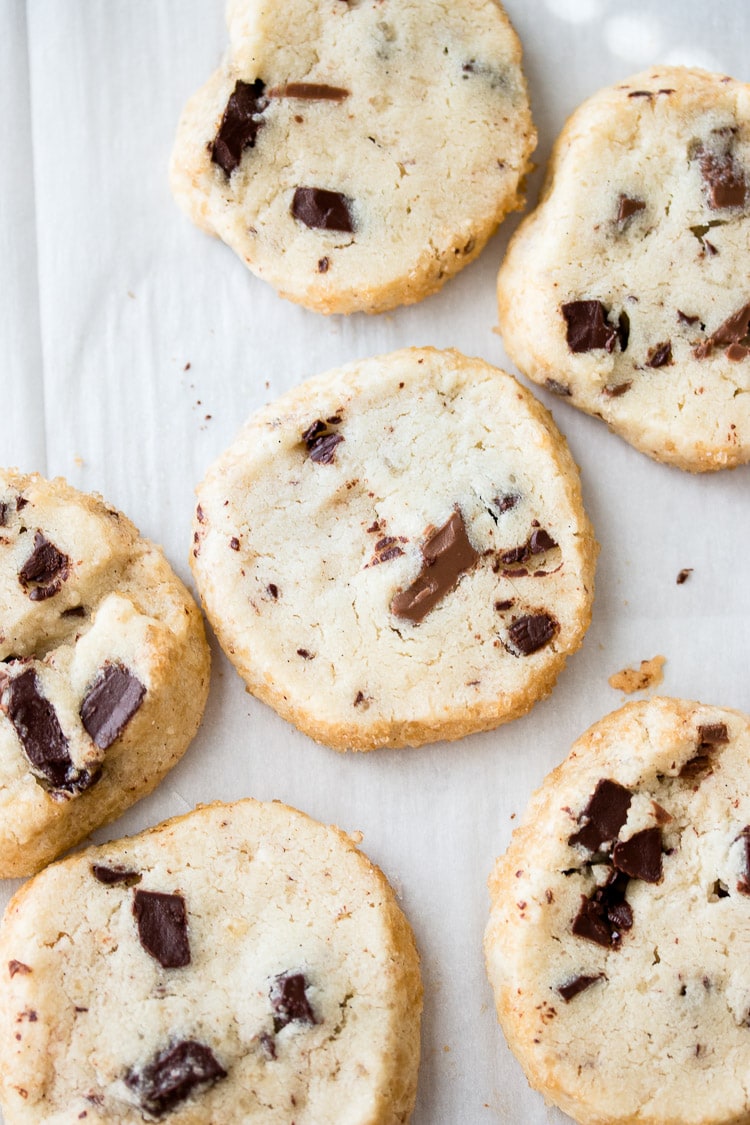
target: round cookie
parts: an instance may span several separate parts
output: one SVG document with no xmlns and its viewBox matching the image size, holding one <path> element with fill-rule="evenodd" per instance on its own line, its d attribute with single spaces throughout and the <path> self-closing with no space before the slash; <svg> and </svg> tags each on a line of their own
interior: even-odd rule
<svg viewBox="0 0 750 1125">
<path fill-rule="evenodd" d="M 491 915 L 485 938 L 487 965 L 503 1030 L 531 1085 L 583 1125 L 737 1125 L 750 1120 L 747 1080 L 750 1057 L 750 719 L 739 712 L 676 699 L 658 698 L 628 705 L 597 723 L 576 742 L 567 760 L 544 780 L 490 879 Z"/>
<path fill-rule="evenodd" d="M 89 849 L 50 867 L 19 891 L 8 908 L 0 936 L 0 1086 L 6 1125 L 73 1122 L 136 1122 L 157 1119 L 178 1125 L 261 1123 L 275 1125 L 397 1125 L 408 1121 L 415 1100 L 422 990 L 413 935 L 382 872 L 367 860 L 350 837 L 279 803 L 243 802 L 206 806 L 132 838 Z"/>
<path fill-rule="evenodd" d="M 568 655 L 579 647 L 590 619 L 596 544 L 582 505 L 577 470 L 547 411 L 513 378 L 482 361 L 427 348 L 410 349 L 354 363 L 309 380 L 253 416 L 198 489 L 192 567 L 206 610 L 224 649 L 252 692 L 312 737 L 337 749 L 414 745 L 491 728 L 526 711 L 549 692 Z"/>
<path fill-rule="evenodd" d="M 29 875 L 151 790 L 182 755 L 195 734 L 203 712 L 209 684 L 209 653 L 199 609 L 158 548 L 140 537 L 131 521 L 97 497 L 80 493 L 60 479 L 52 480 L 0 469 L 0 877 Z"/>
<path fill-rule="evenodd" d="M 750 461 L 750 292 L 745 269 L 750 246 L 750 86 L 708 72 L 660 66 L 594 95 L 571 116 L 554 149 L 540 205 L 517 230 L 498 278 L 500 324 L 506 349 L 522 372 L 577 407 L 604 420 L 610 428 L 647 455 L 691 472 L 729 468 Z"/>
<path fill-rule="evenodd" d="M 189 102 L 181 119 L 171 165 L 171 185 L 178 203 L 198 225 L 223 239 L 258 276 L 270 282 L 283 296 L 322 313 L 378 312 L 422 299 L 477 256 L 503 216 L 523 205 L 522 184 L 536 140 L 522 71 L 520 43 L 496 0 L 414 0 L 406 6 L 394 0 L 231 0 L 228 12 L 231 47 L 220 69 Z"/>
</svg>

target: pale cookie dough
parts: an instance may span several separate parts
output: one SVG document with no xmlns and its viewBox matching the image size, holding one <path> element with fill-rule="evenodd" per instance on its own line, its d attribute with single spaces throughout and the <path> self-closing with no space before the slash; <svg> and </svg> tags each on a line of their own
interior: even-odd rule
<svg viewBox="0 0 750 1125">
<path fill-rule="evenodd" d="M 652 458 L 692 472 L 730 468 L 750 461 L 750 283 L 746 267 L 750 250 L 750 86 L 701 71 L 659 66 L 593 96 L 572 115 L 555 146 L 540 206 L 520 225 L 498 278 L 500 324 L 506 349 L 521 371 L 577 407 L 604 420 L 611 429 Z"/>
<path fill-rule="evenodd" d="M 164 1121 L 174 1125 L 399 1125 L 408 1121 L 415 1101 L 422 992 L 418 957 L 411 931 L 385 878 L 345 834 L 280 804 L 244 800 L 233 805 L 214 804 L 130 838 L 89 849 L 49 868 L 22 889 L 10 903 L 0 935 L 0 1088 L 6 1125 Z"/>
<path fill-rule="evenodd" d="M 491 915 L 485 938 L 487 967 L 503 1029 L 531 1084 L 582 1125 L 739 1125 L 750 1120 L 750 719 L 740 712 L 676 699 L 658 698 L 629 704 L 596 724 L 575 743 L 567 760 L 544 780 L 490 879 Z"/>
<path fill-rule="evenodd" d="M 175 198 L 196 224 L 226 241 L 255 274 L 271 283 L 281 295 L 322 313 L 377 312 L 424 298 L 477 256 L 505 214 L 523 205 L 522 184 L 536 140 L 521 65 L 521 46 L 500 4 L 492 0 L 305 0 L 231 0 L 228 11 L 231 46 L 221 67 L 188 104 L 181 119 L 171 165 L 171 183 Z"/>
<path fill-rule="evenodd" d="M 28 875 L 120 813 L 153 788 L 182 755 L 198 729 L 208 691 L 209 653 L 199 609 L 158 548 L 140 537 L 130 520 L 97 497 L 80 493 L 60 479 L 52 480 L 0 469 L 0 877 Z"/>
<path fill-rule="evenodd" d="M 524 713 L 550 690 L 567 657 L 579 647 L 590 619 L 596 546 L 582 503 L 577 470 L 547 411 L 511 377 L 480 360 L 424 348 L 364 360 L 313 378 L 254 415 L 199 488 L 191 563 L 206 610 L 223 647 L 253 693 L 314 738 L 337 749 L 414 745 L 490 728 Z"/>
</svg>

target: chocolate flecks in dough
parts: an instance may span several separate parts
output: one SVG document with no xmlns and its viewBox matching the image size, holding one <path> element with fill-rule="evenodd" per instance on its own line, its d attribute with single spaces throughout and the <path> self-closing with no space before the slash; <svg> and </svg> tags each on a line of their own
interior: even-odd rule
<svg viewBox="0 0 750 1125">
<path fill-rule="evenodd" d="M 616 843 L 613 853 L 613 863 L 618 870 L 631 877 L 651 883 L 658 883 L 662 876 L 662 847 L 661 830 L 657 825 L 637 832 L 626 841 Z"/>
<path fill-rule="evenodd" d="M 291 1022 L 298 1022 L 312 1026 L 319 1022 L 313 1011 L 306 994 L 309 984 L 304 973 L 281 973 L 274 979 L 269 993 L 274 1017 L 274 1032 L 278 1033 Z"/>
<path fill-rule="evenodd" d="M 265 1032 L 264 1032 L 259 1035 L 259 1042 L 264 1054 L 269 1061 L 275 1060 L 277 1056 L 275 1042 L 272 1036 Z"/>
<path fill-rule="evenodd" d="M 599 981 L 607 978 L 601 973 L 593 975 L 580 975 L 572 978 L 563 984 L 559 986 L 556 990 L 566 1003 L 569 1003 L 573 998 Z"/>
<path fill-rule="evenodd" d="M 673 364 L 671 341 L 665 341 L 654 346 L 648 351 L 646 361 L 646 366 L 653 368 L 657 368 Z"/>
<path fill-rule="evenodd" d="M 608 311 L 599 300 L 580 300 L 561 304 L 561 311 L 566 322 L 566 341 L 571 352 L 580 353 L 603 348 L 610 353 L 614 350 L 618 335 L 617 330 L 607 322 Z"/>
<path fill-rule="evenodd" d="M 146 687 L 123 665 L 117 663 L 104 666 L 82 701 L 80 712 L 82 724 L 97 747 L 105 751 L 121 734 L 127 724 L 140 707 L 146 693 Z"/>
<path fill-rule="evenodd" d="M 546 388 L 552 393 L 560 397 L 572 397 L 572 390 L 567 386 L 552 378 L 547 378 L 545 381 Z"/>
<path fill-rule="evenodd" d="M 41 532 L 37 531 L 35 535 L 33 552 L 27 559 L 18 574 L 19 582 L 27 591 L 30 600 L 35 601 L 44 600 L 55 595 L 61 588 L 63 582 L 67 579 L 69 571 L 69 559 L 56 548 Z"/>
<path fill-rule="evenodd" d="M 151 1062 L 140 1071 L 131 1068 L 125 1075 L 125 1084 L 137 1093 L 142 1110 L 155 1117 L 159 1118 L 190 1096 L 197 1087 L 225 1078 L 227 1073 L 208 1047 L 194 1040 L 187 1040 L 178 1043 L 155 1056 Z"/>
<path fill-rule="evenodd" d="M 0 502 L 0 527 L 7 526 L 7 520 L 8 504 L 4 502 Z"/>
<path fill-rule="evenodd" d="M 235 551 L 239 551 L 240 547 L 240 540 L 236 537 L 232 537 L 229 542 L 230 549 Z"/>
<path fill-rule="evenodd" d="M 569 837 L 568 843 L 572 845 L 579 844 L 593 852 L 598 851 L 603 844 L 614 841 L 625 823 L 632 798 L 631 791 L 617 782 L 610 779 L 602 779 L 598 783 L 586 806 L 579 816 L 578 822 L 585 821 L 585 825 Z"/>
<path fill-rule="evenodd" d="M 698 323 L 699 323 L 700 319 L 697 315 L 689 315 L 678 309 L 677 312 L 677 317 L 679 321 L 687 326 L 693 326 Z"/>
<path fill-rule="evenodd" d="M 690 575 L 693 571 L 693 567 L 681 569 L 678 574 L 676 580 L 676 584 L 680 585 L 684 584 L 688 580 Z"/>
<path fill-rule="evenodd" d="M 327 256 L 320 259 L 317 264 L 317 271 L 322 274 L 327 273 L 330 265 L 330 260 Z"/>
<path fill-rule="evenodd" d="M 494 609 L 498 612 L 502 612 L 506 611 L 511 608 L 514 604 L 514 599 L 508 599 L 501 601 L 495 601 L 494 605 Z"/>
<path fill-rule="evenodd" d="M 30 966 L 19 960 L 13 959 L 8 962 L 8 968 L 9 976 L 12 978 L 19 973 L 25 975 L 31 974 L 32 970 Z"/>
<path fill-rule="evenodd" d="M 405 550 L 398 544 L 407 542 L 405 537 L 384 536 L 375 543 L 374 554 L 367 566 L 372 566 L 384 563 L 398 557 L 403 556 Z"/>
<path fill-rule="evenodd" d="M 462 514 L 456 509 L 444 525 L 430 534 L 422 548 L 423 564 L 421 572 L 409 587 L 395 595 L 391 603 L 392 612 L 417 624 L 449 593 L 453 590 L 461 576 L 473 568 L 480 556 L 469 540 Z"/>
<path fill-rule="evenodd" d="M 646 206 L 646 201 L 621 194 L 618 201 L 618 208 L 616 217 L 616 221 L 619 227 L 623 228 L 631 217 L 635 214 L 644 210 Z"/>
<path fill-rule="evenodd" d="M 504 513 L 515 508 L 521 499 L 520 495 L 515 493 L 509 493 L 494 498 L 493 502 L 500 514 Z"/>
<path fill-rule="evenodd" d="M 510 564 L 522 562 L 537 555 L 543 554 L 559 545 L 544 528 L 538 528 L 531 533 L 525 544 L 500 553 L 501 562 Z"/>
<path fill-rule="evenodd" d="M 17 677 L 7 680 L 0 697 L 2 705 L 15 729 L 27 757 L 36 771 L 43 775 L 55 788 L 75 793 L 87 788 L 97 780 L 97 775 L 75 768 L 70 757 L 68 740 L 62 730 L 55 709 L 48 699 L 43 696 L 37 675 L 33 668 L 28 668 Z"/>
<path fill-rule="evenodd" d="M 521 616 L 513 621 L 508 631 L 511 644 L 518 653 L 525 656 L 530 655 L 542 648 L 553 638 L 558 626 L 554 618 L 545 612 Z"/>
<path fill-rule="evenodd" d="M 349 233 L 355 232 L 351 210 L 351 201 L 339 192 L 313 187 L 296 187 L 292 201 L 291 210 L 293 217 L 312 229 L 330 230 Z"/>
<path fill-rule="evenodd" d="M 273 583 L 269 583 L 266 588 L 269 595 L 273 600 L 277 600 L 279 596 L 279 589 L 277 585 Z"/>
<path fill-rule="evenodd" d="M 707 197 L 709 207 L 714 210 L 726 208 L 744 207 L 746 198 L 746 183 L 744 170 L 735 160 L 730 152 L 714 153 L 701 146 L 696 151 Z"/>
<path fill-rule="evenodd" d="M 632 385 L 632 381 L 628 381 L 614 385 L 607 385 L 603 387 L 602 394 L 609 398 L 619 397 L 629 391 Z"/>
<path fill-rule="evenodd" d="M 349 89 L 323 84 L 300 82 L 291 82 L 282 87 L 273 87 L 268 94 L 269 98 L 290 98 L 306 100 L 320 100 L 341 101 L 348 97 L 350 93 Z"/>
<path fill-rule="evenodd" d="M 187 966 L 191 961 L 185 903 L 182 895 L 136 890 L 134 894 L 133 909 L 137 924 L 140 942 L 145 950 L 165 968 L 177 968 Z"/>
<path fill-rule="evenodd" d="M 196 515 L 198 522 L 202 523 L 206 523 L 206 518 L 202 508 L 200 504 L 196 507 Z"/>
<path fill-rule="evenodd" d="M 642 90 L 635 91 L 628 92 L 628 98 L 644 98 L 651 99 L 654 95 L 652 91 Z"/>
<path fill-rule="evenodd" d="M 575 935 L 592 941 L 602 946 L 616 948 L 620 945 L 623 932 L 631 929 L 633 924 L 632 910 L 625 899 L 625 893 L 628 882 L 628 876 L 619 872 L 612 871 L 604 885 L 597 888 L 589 898 L 582 896 L 580 911 L 572 923 L 572 930 Z"/>
<path fill-rule="evenodd" d="M 718 723 L 704 724 L 698 727 L 699 746 L 704 747 L 730 743 L 727 726 L 723 721 Z"/>
<path fill-rule="evenodd" d="M 314 659 L 315 655 L 308 650 L 303 648 L 298 648 L 296 651 L 299 656 L 306 660 L 310 660 Z"/>
<path fill-rule="evenodd" d="M 120 865 L 113 867 L 97 864 L 92 864 L 91 869 L 93 876 L 101 883 L 106 886 L 122 884 L 129 887 L 141 882 L 142 876 L 139 872 L 127 869 Z"/>
<path fill-rule="evenodd" d="M 23 496 L 19 495 L 16 500 L 16 511 L 19 512 L 23 510 L 30 502 Z"/>
<path fill-rule="evenodd" d="M 261 116 L 268 104 L 264 82 L 257 78 L 252 84 L 238 80 L 225 109 L 218 133 L 211 146 L 211 160 L 222 168 L 228 177 L 239 166 L 244 150 L 255 146 L 257 135 L 263 123 Z"/>
</svg>

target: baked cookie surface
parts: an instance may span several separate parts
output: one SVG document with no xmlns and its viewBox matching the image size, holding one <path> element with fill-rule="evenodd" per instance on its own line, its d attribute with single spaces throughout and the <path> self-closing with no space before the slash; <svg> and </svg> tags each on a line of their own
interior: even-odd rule
<svg viewBox="0 0 750 1125">
<path fill-rule="evenodd" d="M 550 774 L 536 794 L 490 880 L 491 914 L 485 937 L 487 965 L 503 1030 L 531 1085 L 583 1125 L 729 1125 L 750 1120 L 747 1074 L 750 1066 L 750 795 L 750 719 L 739 712 L 675 699 L 632 703 L 598 722 L 575 743 L 567 760 Z"/>
<path fill-rule="evenodd" d="M 550 691 L 568 655 L 579 647 L 590 619 L 596 544 L 582 505 L 577 470 L 547 411 L 511 377 L 480 360 L 431 349 L 410 349 L 358 362 L 315 377 L 255 414 L 199 486 L 191 563 L 206 610 L 223 647 L 252 692 L 313 738 L 338 749 L 414 745 L 491 728 L 523 713 Z"/>
<path fill-rule="evenodd" d="M 157 547 L 141 538 L 132 523 L 97 497 L 79 492 L 64 482 L 0 470 L 0 877 L 28 875 L 149 792 L 186 750 L 199 725 L 208 690 L 209 653 L 198 608 Z"/>
<path fill-rule="evenodd" d="M 0 932 L 0 1079 L 6 1124 L 165 1120 L 172 1125 L 255 1122 L 278 1125 L 398 1125 L 409 1120 L 415 1098 L 422 989 L 413 935 L 383 874 L 367 860 L 348 836 L 283 805 L 244 800 L 231 805 L 211 804 L 132 838 L 89 849 L 48 868 L 14 896 Z"/>
<path fill-rule="evenodd" d="M 522 372 L 581 409 L 603 419 L 611 429 L 651 457 L 694 472 L 734 467 L 750 460 L 750 292 L 746 266 L 750 245 L 750 87 L 726 77 L 678 67 L 659 67 L 595 94 L 571 116 L 555 146 L 540 204 L 516 232 L 498 278 L 500 324 L 507 351 Z"/>
<path fill-rule="evenodd" d="M 477 256 L 505 213 L 522 206 L 521 186 L 536 139 L 521 68 L 521 46 L 500 5 L 492 0 L 417 0 L 405 6 L 393 0 L 319 0 L 281 4 L 271 0 L 234 0 L 227 9 L 231 46 L 222 67 L 189 102 L 182 116 L 171 164 L 171 184 L 176 199 L 196 224 L 225 240 L 258 276 L 270 282 L 283 296 L 323 313 L 376 312 L 422 299 Z"/>
</svg>

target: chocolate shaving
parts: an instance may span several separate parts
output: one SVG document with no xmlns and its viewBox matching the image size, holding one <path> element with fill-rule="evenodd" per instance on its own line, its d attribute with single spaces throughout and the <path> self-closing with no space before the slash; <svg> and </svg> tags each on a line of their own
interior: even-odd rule
<svg viewBox="0 0 750 1125">
<path fill-rule="evenodd" d="M 661 830 L 657 825 L 637 832 L 626 841 L 616 843 L 613 853 L 613 861 L 615 868 L 632 878 L 636 878 L 651 883 L 658 883 L 662 876 L 662 849 Z"/>
<path fill-rule="evenodd" d="M 140 942 L 145 950 L 165 968 L 177 968 L 187 966 L 191 961 L 187 925 L 187 917 L 184 899 L 181 895 L 137 890 L 134 892 L 133 909 L 137 924 Z"/>
<path fill-rule="evenodd" d="M 104 865 L 92 864 L 91 869 L 93 876 L 101 883 L 106 886 L 122 884 L 129 887 L 134 885 L 140 882 L 142 878 L 141 874 L 135 871 L 127 869 L 120 865 L 113 867 L 109 867 Z"/>
<path fill-rule="evenodd" d="M 269 995 L 274 1015 L 274 1032 L 278 1033 L 291 1022 L 299 1022 L 313 1026 L 319 1022 L 314 1013 L 307 998 L 306 991 L 309 985 L 304 974 L 300 973 L 283 973 L 276 976 L 270 990 Z"/>
<path fill-rule="evenodd" d="M 222 168 L 228 178 L 239 165 L 244 150 L 255 146 L 258 133 L 263 124 L 262 115 L 268 104 L 264 82 L 257 78 L 252 84 L 238 80 L 224 112 L 219 130 L 211 146 L 211 160 Z"/>
<path fill-rule="evenodd" d="M 671 344 L 671 341 L 665 341 L 654 346 L 648 351 L 646 361 L 646 366 L 653 368 L 657 368 L 673 364 Z"/>
<path fill-rule="evenodd" d="M 584 826 L 569 837 L 568 843 L 572 845 L 580 845 L 593 852 L 599 851 L 604 844 L 610 843 L 616 839 L 620 830 L 626 821 L 632 798 L 631 791 L 612 779 L 602 779 L 598 783 L 586 806 L 578 817 L 578 823 L 585 821 Z"/>
<path fill-rule="evenodd" d="M 576 996 L 590 987 L 598 981 L 606 978 L 604 974 L 600 973 L 595 975 L 580 975 L 571 979 L 559 986 L 556 990 L 564 1000 L 567 1003 Z"/>
<path fill-rule="evenodd" d="M 614 350 L 618 335 L 617 330 L 607 322 L 608 311 L 599 300 L 581 300 L 561 304 L 561 311 L 566 322 L 566 338 L 569 349 L 574 353 L 581 353 L 602 348 L 610 353 Z"/>
<path fill-rule="evenodd" d="M 80 715 L 83 726 L 97 747 L 105 751 L 119 737 L 127 724 L 139 708 L 146 693 L 146 687 L 126 668 L 118 663 L 105 665 L 100 671 L 97 678 L 87 692 L 81 704 Z"/>
<path fill-rule="evenodd" d="M 313 187 L 297 187 L 294 193 L 291 208 L 292 215 L 311 229 L 321 229 L 352 233 L 354 228 L 350 206 L 352 201 L 339 192 Z"/>
<path fill-rule="evenodd" d="M 178 1043 L 155 1056 L 151 1062 L 139 1072 L 134 1069 L 128 1070 L 125 1076 L 125 1084 L 137 1093 L 142 1110 L 154 1117 L 159 1118 L 190 1096 L 197 1087 L 220 1080 L 227 1076 L 227 1072 L 216 1059 L 211 1049 L 194 1040 L 185 1040 Z"/>
<path fill-rule="evenodd" d="M 596 888 L 589 898 L 582 896 L 580 910 L 572 925 L 572 930 L 575 935 L 594 942 L 605 947 L 619 948 L 623 932 L 631 930 L 633 923 L 632 909 L 625 899 L 625 892 L 629 881 L 627 875 L 613 870 L 604 885 Z"/>
<path fill-rule="evenodd" d="M 45 537 L 41 531 L 36 531 L 34 541 L 34 549 L 23 565 L 18 575 L 19 581 L 27 591 L 30 601 L 40 601 L 52 597 L 59 591 L 69 572 L 69 558 L 63 554 Z"/>
<path fill-rule="evenodd" d="M 469 540 L 462 514 L 457 508 L 443 526 L 430 534 L 422 547 L 423 564 L 421 572 L 408 588 L 395 595 L 391 603 L 391 610 L 396 616 L 405 618 L 417 625 L 457 585 L 459 578 L 473 568 L 480 556 Z"/>
<path fill-rule="evenodd" d="M 530 655 L 543 647 L 550 641 L 557 631 L 558 625 L 555 619 L 549 613 L 536 613 L 522 616 L 513 621 L 508 631 L 511 644 L 521 655 Z"/>
</svg>

